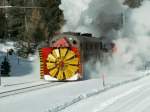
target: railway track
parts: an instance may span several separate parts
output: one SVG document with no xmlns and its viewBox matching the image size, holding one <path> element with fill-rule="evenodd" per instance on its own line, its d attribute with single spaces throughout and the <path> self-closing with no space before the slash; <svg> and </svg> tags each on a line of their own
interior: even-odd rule
<svg viewBox="0 0 150 112">
<path fill-rule="evenodd" d="M 65 82 L 52 82 L 54 83 L 47 82 L 49 83 L 40 84 L 27 87 L 25 87 L 17 89 L 7 91 L 3 92 L 0 93 L 0 98 L 9 97 L 7 96 L 15 95 L 23 93 L 32 91 L 41 89 L 49 87 L 56 86 L 63 84 Z"/>
</svg>

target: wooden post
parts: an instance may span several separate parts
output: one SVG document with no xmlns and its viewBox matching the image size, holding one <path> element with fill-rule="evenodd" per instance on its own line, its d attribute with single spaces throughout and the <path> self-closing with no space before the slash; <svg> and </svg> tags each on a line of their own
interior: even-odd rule
<svg viewBox="0 0 150 112">
<path fill-rule="evenodd" d="M 103 87 L 105 87 L 105 75 L 103 73 L 102 77 L 103 83 Z"/>
<path fill-rule="evenodd" d="M 0 68 L 0 87 L 2 85 L 1 76 L 1 65 Z"/>
<path fill-rule="evenodd" d="M 19 60 L 19 56 L 17 56 L 18 58 L 18 65 L 20 61 Z"/>
</svg>

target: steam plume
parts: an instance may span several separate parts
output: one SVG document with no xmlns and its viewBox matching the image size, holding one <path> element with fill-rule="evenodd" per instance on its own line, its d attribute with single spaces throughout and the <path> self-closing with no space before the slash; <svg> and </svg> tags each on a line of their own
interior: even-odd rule
<svg viewBox="0 0 150 112">
<path fill-rule="evenodd" d="M 116 29 L 117 25 L 119 25 L 118 21 L 120 19 L 120 15 L 123 10 L 123 8 L 121 4 L 121 1 L 117 0 L 78 0 L 74 1 L 70 0 L 62 0 L 62 5 L 60 6 L 63 11 L 64 9 L 64 12 L 65 18 L 67 22 L 65 26 L 63 27 L 63 31 L 72 31 L 83 32 L 87 33 L 88 32 L 93 34 L 98 37 L 100 36 L 108 33 L 114 29 Z"/>
</svg>

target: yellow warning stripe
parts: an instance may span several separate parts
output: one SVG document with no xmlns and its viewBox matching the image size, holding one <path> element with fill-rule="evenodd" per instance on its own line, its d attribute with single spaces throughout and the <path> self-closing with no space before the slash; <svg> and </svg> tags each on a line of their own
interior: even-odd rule
<svg viewBox="0 0 150 112">
<path fill-rule="evenodd" d="M 44 64 L 42 58 L 42 51 L 43 50 L 39 49 L 40 61 L 40 78 L 43 79 L 44 77 L 44 66 L 43 68 Z"/>
</svg>

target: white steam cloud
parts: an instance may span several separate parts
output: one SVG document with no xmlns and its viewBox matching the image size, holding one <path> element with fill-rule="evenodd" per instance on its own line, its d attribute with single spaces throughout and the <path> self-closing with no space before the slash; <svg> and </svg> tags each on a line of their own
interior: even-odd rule
<svg viewBox="0 0 150 112">
<path fill-rule="evenodd" d="M 121 0 L 75 0 L 77 1 L 69 0 L 62 0 L 62 4 L 60 7 L 64 12 L 65 18 L 67 22 L 65 26 L 63 27 L 63 31 L 83 32 L 86 33 L 88 32 L 93 34 L 98 37 L 107 33 L 112 30 L 117 26 L 112 25 L 111 23 L 117 23 L 123 8 L 121 4 Z"/>
<path fill-rule="evenodd" d="M 125 0 L 70 0 L 62 0 L 62 5 L 60 6 L 63 11 L 64 9 L 64 12 L 65 18 L 67 22 L 65 26 L 64 26 L 62 30 L 64 31 L 83 32 L 88 32 L 93 34 L 98 37 L 103 35 L 107 37 L 110 41 L 114 41 L 116 44 L 117 48 L 117 52 L 110 58 L 108 63 L 106 64 L 98 63 L 94 66 L 90 67 L 91 63 L 87 65 L 90 71 L 88 73 L 92 74 L 96 73 L 99 78 L 99 75 L 104 74 L 110 75 L 113 74 L 117 74 L 121 75 L 126 74 L 134 74 L 140 69 L 145 68 L 146 65 L 147 67 L 150 60 L 150 25 L 150 17 L 149 13 L 150 9 L 150 1 L 146 0 L 145 0 L 139 8 L 131 9 L 126 6 L 123 6 L 122 3 Z M 122 12 L 123 16 L 123 24 L 120 20 L 119 16 Z M 122 28 L 116 25 L 122 25 L 124 26 Z"/>
<path fill-rule="evenodd" d="M 148 13 L 150 9 L 150 1 L 145 0 L 142 5 L 141 7 L 133 9 L 127 9 L 125 14 L 124 15 L 126 16 L 126 20 L 123 29 L 119 32 L 121 32 L 120 37 L 120 38 L 116 40 L 116 44 L 118 45 L 118 49 L 119 53 L 118 55 L 121 55 L 122 60 L 126 60 L 125 63 L 126 63 L 128 67 L 129 65 L 135 68 L 136 69 L 143 66 L 146 66 L 150 60 L 149 58 L 150 56 L 150 43 L 149 45 L 150 39 L 150 23 L 149 18 L 150 20 L 150 16 Z"/>
</svg>

